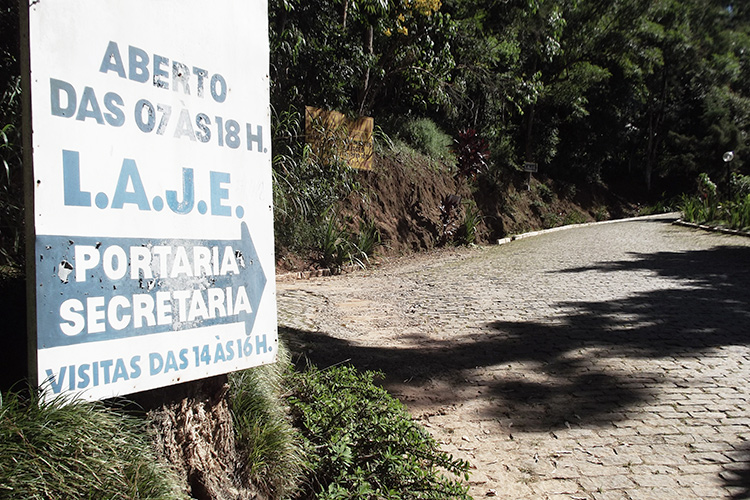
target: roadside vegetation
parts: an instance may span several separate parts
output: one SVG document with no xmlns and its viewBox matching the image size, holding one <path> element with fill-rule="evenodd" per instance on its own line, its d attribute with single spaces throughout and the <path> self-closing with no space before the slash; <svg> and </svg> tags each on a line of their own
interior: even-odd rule
<svg viewBox="0 0 750 500">
<path fill-rule="evenodd" d="M 680 200 L 679 207 L 683 215 L 683 219 L 688 222 L 745 231 L 750 230 L 750 177 L 733 173 L 728 191 L 721 193 L 714 182 L 705 173 L 701 173 L 698 180 L 698 193 L 691 195 L 683 195 Z"/>
<path fill-rule="evenodd" d="M 102 404 L 66 400 L 60 397 L 46 401 L 41 399 L 35 391 L 30 397 L 11 392 L 3 394 L 0 403 L 0 498 L 37 500 L 56 499 L 188 499 L 182 492 L 180 481 L 167 466 L 155 460 L 144 422 Z"/>
<path fill-rule="evenodd" d="M 445 454 L 425 429 L 413 421 L 402 404 L 375 384 L 379 374 L 372 372 L 361 373 L 350 366 L 336 366 L 323 370 L 311 366 L 295 369 L 284 350 L 276 364 L 231 374 L 228 397 L 244 481 L 252 483 L 269 499 L 402 499 L 467 500 L 469 463 Z M 185 478 L 178 477 L 170 467 L 155 457 L 149 441 L 149 422 L 146 417 L 100 403 L 54 399 L 45 402 L 36 393 L 28 398 L 12 392 L 3 394 L 0 409 L 0 499 L 142 499 L 177 500 L 191 498 Z"/>
</svg>

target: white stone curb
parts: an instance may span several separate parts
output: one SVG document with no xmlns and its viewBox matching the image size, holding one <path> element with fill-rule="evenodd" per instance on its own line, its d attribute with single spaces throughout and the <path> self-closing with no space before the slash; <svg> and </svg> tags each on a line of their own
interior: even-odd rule
<svg viewBox="0 0 750 500">
<path fill-rule="evenodd" d="M 680 212 L 669 212 L 671 213 L 666 213 L 618 219 L 614 219 L 603 221 L 578 224 L 565 225 L 543 230 L 534 231 L 517 235 L 513 235 L 509 237 L 497 240 L 498 245 L 506 244 L 511 242 L 517 240 L 557 231 L 603 224 L 626 222 L 663 218 L 667 218 L 671 216 L 677 218 L 680 216 Z"/>
</svg>

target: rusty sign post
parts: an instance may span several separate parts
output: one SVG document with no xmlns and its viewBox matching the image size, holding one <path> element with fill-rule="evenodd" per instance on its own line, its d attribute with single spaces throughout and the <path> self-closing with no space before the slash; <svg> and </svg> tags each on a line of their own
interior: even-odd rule
<svg viewBox="0 0 750 500">
<path fill-rule="evenodd" d="M 22 10 L 24 69 L 28 271 L 30 377 L 52 394 L 73 394 L 88 399 L 107 398 L 225 373 L 275 361 L 277 345 L 271 177 L 268 20 L 265 0 L 220 0 L 209 3 L 192 0 L 78 0 L 34 1 Z"/>
</svg>

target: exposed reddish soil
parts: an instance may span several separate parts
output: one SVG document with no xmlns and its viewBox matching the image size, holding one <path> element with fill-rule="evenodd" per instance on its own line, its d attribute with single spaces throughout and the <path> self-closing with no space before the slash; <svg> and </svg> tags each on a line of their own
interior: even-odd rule
<svg viewBox="0 0 750 500">
<path fill-rule="evenodd" d="M 456 178 L 449 167 L 417 155 L 401 154 L 393 156 L 376 156 L 373 170 L 359 172 L 360 189 L 341 202 L 340 211 L 349 222 L 351 232 L 357 232 L 360 220 L 373 221 L 381 236 L 382 244 L 378 254 L 391 257 L 462 243 L 465 239 L 464 221 L 468 212 L 475 211 L 480 215 L 476 228 L 476 243 L 488 243 L 515 234 L 567 224 L 626 217 L 636 213 L 638 207 L 613 195 L 601 184 L 581 186 L 557 182 L 543 177 L 532 178 L 531 188 L 528 187 L 528 174 L 521 172 L 506 172 L 500 181 L 490 181 L 481 175 L 475 179 Z M 304 256 L 284 255 L 278 273 L 308 269 L 312 266 Z"/>
</svg>

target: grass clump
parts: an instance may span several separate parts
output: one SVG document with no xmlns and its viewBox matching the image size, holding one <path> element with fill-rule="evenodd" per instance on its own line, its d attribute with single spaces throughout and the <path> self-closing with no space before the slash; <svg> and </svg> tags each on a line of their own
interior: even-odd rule
<svg viewBox="0 0 750 500">
<path fill-rule="evenodd" d="M 230 404 L 233 416 L 235 433 L 239 450 L 242 456 L 242 469 L 246 477 L 254 484 L 263 490 L 270 498 L 279 499 L 293 498 L 298 491 L 305 472 L 300 433 L 290 423 L 288 406 L 284 402 L 284 382 L 290 369 L 288 353 L 279 342 L 280 348 L 276 363 L 234 373 L 230 375 Z"/>
<path fill-rule="evenodd" d="M 25 398 L 15 393 L 6 393 L 0 403 L 0 498 L 36 500 L 59 499 L 130 499 L 183 499 L 188 497 L 181 492 L 178 479 L 170 470 L 155 459 L 141 421 L 105 407 L 99 404 L 61 398 L 44 400 L 37 394 Z"/>
<path fill-rule="evenodd" d="M 465 211 L 463 220 L 457 231 L 457 242 L 462 245 L 471 245 L 476 243 L 479 226 L 483 220 L 480 212 L 476 205 L 476 203 L 472 201 L 464 203 Z"/>
<path fill-rule="evenodd" d="M 293 415 L 306 440 L 311 473 L 308 489 L 301 498 L 311 498 L 323 500 L 346 499 L 470 499 L 467 488 L 460 478 L 468 479 L 469 464 L 440 451 L 437 444 L 424 428 L 414 422 L 400 402 L 373 382 L 380 374 L 373 372 L 360 373 L 350 366 L 339 366 L 321 371 L 313 367 L 295 375 L 292 381 L 293 395 L 290 399 Z"/>
<path fill-rule="evenodd" d="M 455 155 L 452 150 L 453 143 L 453 139 L 439 128 L 433 121 L 428 118 L 419 118 L 408 121 L 404 124 L 400 134 L 406 142 L 420 152 L 430 158 L 453 165 L 456 163 Z"/>
<path fill-rule="evenodd" d="M 337 272 L 345 265 L 353 265 L 365 269 L 381 243 L 381 235 L 374 222 L 365 220 L 360 221 L 359 230 L 353 233 L 344 229 L 335 213 L 331 211 L 327 218 L 326 226 L 318 245 L 320 249 L 320 264 Z"/>
</svg>

